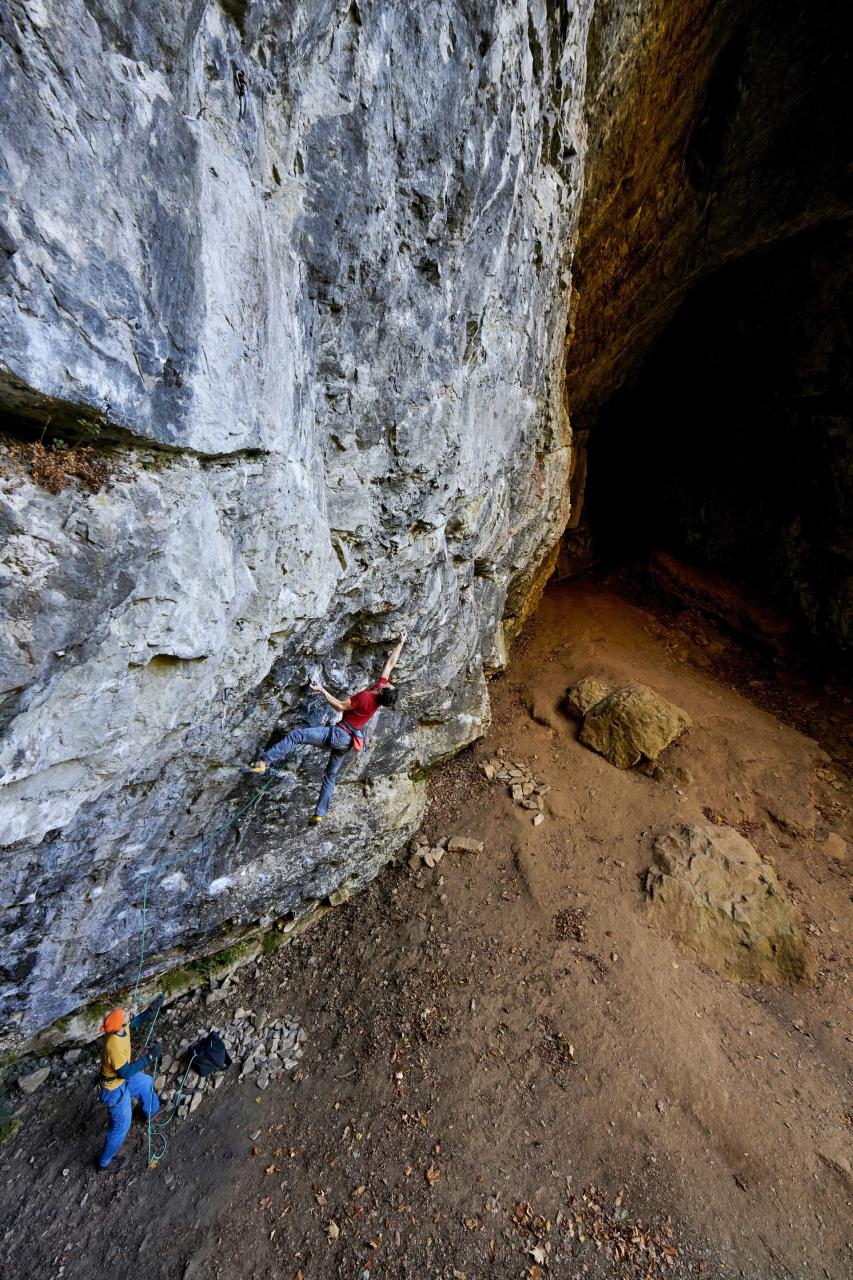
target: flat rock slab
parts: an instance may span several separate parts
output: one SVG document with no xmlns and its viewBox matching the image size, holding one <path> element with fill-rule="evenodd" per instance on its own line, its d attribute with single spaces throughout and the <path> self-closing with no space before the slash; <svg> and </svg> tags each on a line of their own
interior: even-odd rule
<svg viewBox="0 0 853 1280">
<path fill-rule="evenodd" d="M 645 880 L 653 920 L 698 953 L 700 959 L 731 979 L 767 982 L 809 982 L 814 978 L 815 962 L 795 911 L 785 897 L 773 870 L 763 862 L 752 845 L 735 830 L 707 825 L 680 824 L 655 838 L 653 859 Z"/>
<path fill-rule="evenodd" d="M 618 688 L 593 705 L 586 713 L 580 733 L 580 741 L 598 752 L 618 768 L 629 769 L 644 759 L 655 760 L 661 752 L 691 726 L 692 722 L 686 713 L 645 685 L 635 684 Z"/>
<path fill-rule="evenodd" d="M 17 1083 L 22 1092 L 27 1094 L 31 1094 L 38 1090 L 47 1080 L 50 1075 L 50 1067 L 48 1066 L 36 1070 L 30 1073 L 18 1077 Z"/>
<path fill-rule="evenodd" d="M 483 842 L 469 837 L 461 836 L 452 836 L 447 843 L 447 848 L 448 852 L 464 852 L 479 853 L 483 852 L 484 845 Z"/>
</svg>

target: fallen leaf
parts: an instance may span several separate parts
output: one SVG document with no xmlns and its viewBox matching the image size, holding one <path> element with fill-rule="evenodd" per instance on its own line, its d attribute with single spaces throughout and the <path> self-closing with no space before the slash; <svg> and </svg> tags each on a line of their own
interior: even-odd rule
<svg viewBox="0 0 853 1280">
<path fill-rule="evenodd" d="M 327 1231 L 328 1239 L 331 1241 L 338 1239 L 340 1234 L 340 1229 L 338 1225 L 334 1220 L 330 1220 Z"/>
<path fill-rule="evenodd" d="M 365 1185 L 359 1185 L 353 1190 L 352 1195 L 353 1198 L 359 1197 L 364 1194 L 365 1189 Z"/>
<path fill-rule="evenodd" d="M 425 1171 L 425 1175 L 426 1179 L 430 1185 L 434 1185 L 441 1179 L 441 1174 L 439 1170 L 432 1162 Z"/>
<path fill-rule="evenodd" d="M 267 1175 L 270 1175 L 277 1172 L 277 1167 L 273 1164 L 269 1165 L 271 1166 L 266 1167 L 265 1171 Z"/>
<path fill-rule="evenodd" d="M 258 1156 L 262 1154 L 262 1149 L 257 1146 L 252 1146 L 252 1153 L 254 1156 Z"/>
<path fill-rule="evenodd" d="M 266 1209 L 270 1207 L 271 1203 L 271 1197 L 265 1197 L 260 1200 L 260 1207 Z"/>
<path fill-rule="evenodd" d="M 411 1176 L 414 1171 L 413 1167 L 411 1165 L 407 1165 L 404 1169 L 404 1176 L 407 1178 Z"/>
</svg>

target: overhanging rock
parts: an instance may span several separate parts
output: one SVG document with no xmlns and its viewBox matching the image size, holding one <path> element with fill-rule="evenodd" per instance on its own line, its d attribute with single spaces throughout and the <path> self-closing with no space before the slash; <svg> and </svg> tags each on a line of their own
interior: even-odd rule
<svg viewBox="0 0 853 1280">
<path fill-rule="evenodd" d="M 302 916 L 341 885 L 363 887 L 417 823 L 428 764 L 477 737 L 489 717 L 484 671 L 499 665 L 501 616 L 519 617 L 565 521 L 569 457 L 562 374 L 570 259 L 583 138 L 580 122 L 589 2 L 559 16 L 551 5 L 449 3 L 427 16 L 417 6 L 283 3 L 247 6 L 238 26 L 232 5 L 152 2 L 132 13 L 75 0 L 44 0 L 36 6 L 12 3 L 0 33 L 5 110 L 2 145 L 8 180 L 0 247 L 0 403 L 21 427 L 95 422 L 120 471 L 101 493 L 41 491 L 6 458 L 0 500 L 3 623 L 0 818 L 5 939 L 0 986 L 2 1045 L 13 1046 L 98 994 L 131 982 L 138 957 L 143 878 L 154 870 L 147 973 L 223 945 L 260 917 Z M 171 860 L 238 808 L 249 792 L 233 768 L 283 727 L 322 712 L 305 694 L 310 673 L 345 691 L 371 680 L 400 626 L 409 626 L 400 714 L 381 716 L 370 752 L 344 776 L 323 834 L 304 832 L 323 762 L 310 754 L 241 828 L 230 828 L 176 870 Z"/>
</svg>

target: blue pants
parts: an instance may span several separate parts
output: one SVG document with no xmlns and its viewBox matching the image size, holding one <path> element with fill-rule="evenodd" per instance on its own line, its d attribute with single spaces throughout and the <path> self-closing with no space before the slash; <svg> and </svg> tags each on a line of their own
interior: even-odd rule
<svg viewBox="0 0 853 1280">
<path fill-rule="evenodd" d="M 132 1100 L 139 1100 L 147 1117 L 153 1116 L 159 1109 L 159 1101 L 155 1092 L 153 1079 L 142 1072 L 137 1072 L 116 1090 L 100 1089 L 99 1100 L 108 1109 L 108 1130 L 99 1162 L 101 1168 L 107 1167 L 121 1147 L 130 1128 L 132 1116 Z"/>
<path fill-rule="evenodd" d="M 330 748 L 330 753 L 315 811 L 316 816 L 326 816 L 335 787 L 337 776 L 348 753 L 352 748 L 350 734 L 337 725 L 299 728 L 293 730 L 261 755 L 270 765 L 285 760 L 299 745 L 309 745 Z"/>
</svg>

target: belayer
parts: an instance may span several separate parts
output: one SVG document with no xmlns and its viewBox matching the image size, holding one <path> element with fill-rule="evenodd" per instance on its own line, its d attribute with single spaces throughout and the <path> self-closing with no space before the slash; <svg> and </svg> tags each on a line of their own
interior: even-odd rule
<svg viewBox="0 0 853 1280">
<path fill-rule="evenodd" d="M 351 750 L 362 751 L 365 745 L 364 729 L 379 707 L 395 707 L 397 699 L 397 689 L 389 683 L 389 678 L 398 663 L 407 634 L 404 630 L 387 661 L 380 676 L 370 687 L 343 700 L 336 699 L 319 683 L 311 683 L 312 691 L 320 693 L 333 708 L 342 713 L 342 719 L 334 725 L 296 728 L 261 754 L 257 762 L 249 767 L 251 773 L 264 773 L 271 766 L 288 757 L 298 745 L 309 745 L 329 748 L 330 753 L 314 815 L 310 820 L 311 825 L 318 825 L 327 813 L 341 767 Z"/>
<path fill-rule="evenodd" d="M 108 1110 L 108 1129 L 103 1149 L 97 1163 L 98 1170 L 117 1169 L 124 1164 L 125 1156 L 118 1154 L 131 1125 L 133 1099 L 141 1102 L 144 1114 L 150 1118 L 160 1110 L 152 1076 L 144 1074 L 144 1068 L 163 1054 L 159 1040 L 150 1046 L 144 1056 L 132 1062 L 130 1032 L 145 1025 L 158 1014 L 164 998 L 160 994 L 148 1008 L 133 1017 L 119 1007 L 106 1016 L 100 1029 L 105 1035 L 102 1049 L 99 1100 Z"/>
</svg>

